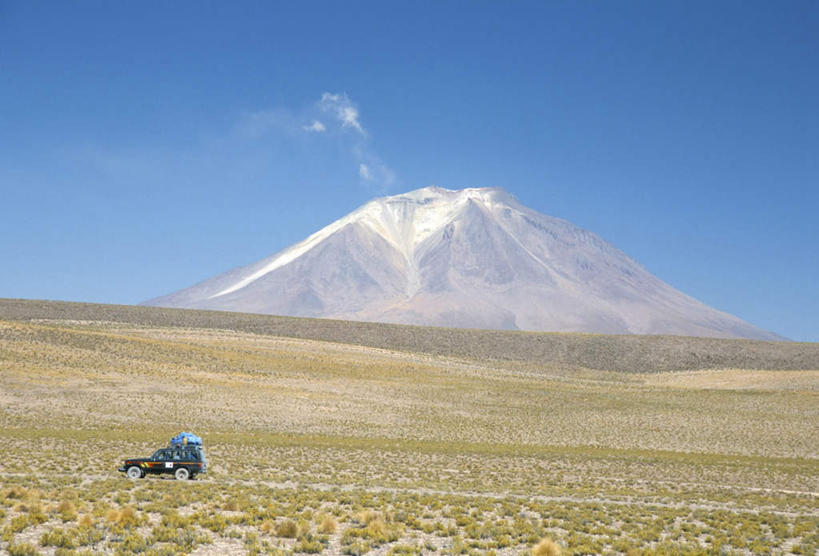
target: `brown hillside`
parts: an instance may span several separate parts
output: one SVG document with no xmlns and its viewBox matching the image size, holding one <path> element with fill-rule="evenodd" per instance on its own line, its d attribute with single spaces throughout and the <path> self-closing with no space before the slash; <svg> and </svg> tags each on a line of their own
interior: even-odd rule
<svg viewBox="0 0 819 556">
<path fill-rule="evenodd" d="M 819 370 L 819 343 L 773 342 L 668 336 L 607 335 L 560 333 L 540 333 L 440 328 L 209 311 L 32 300 L 0 299 L 0 320 L 32 321 L 45 319 L 117 322 L 153 326 L 219 329 L 303 339 L 319 340 L 420 353 L 487 360 L 517 361 L 532 365 L 556 365 L 625 372 L 655 372 L 731 368 L 777 370 Z"/>
</svg>

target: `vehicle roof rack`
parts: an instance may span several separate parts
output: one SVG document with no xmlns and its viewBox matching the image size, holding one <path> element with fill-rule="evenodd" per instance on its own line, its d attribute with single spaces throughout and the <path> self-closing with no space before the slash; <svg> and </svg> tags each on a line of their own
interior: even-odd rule
<svg viewBox="0 0 819 556">
<path fill-rule="evenodd" d="M 170 447 L 185 446 L 202 446 L 202 438 L 192 433 L 182 432 L 175 436 L 170 439 Z"/>
</svg>

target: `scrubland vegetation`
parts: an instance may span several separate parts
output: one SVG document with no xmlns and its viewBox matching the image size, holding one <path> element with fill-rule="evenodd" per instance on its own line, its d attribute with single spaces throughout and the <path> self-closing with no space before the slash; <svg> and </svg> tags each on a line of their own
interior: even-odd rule
<svg viewBox="0 0 819 556">
<path fill-rule="evenodd" d="M 12 554 L 427 554 L 816 554 L 819 549 L 819 371 L 806 367 L 814 346 L 804 345 L 791 366 L 792 349 L 754 343 L 781 372 L 757 366 L 714 370 L 707 365 L 674 371 L 642 361 L 637 372 L 609 369 L 593 368 L 525 354 L 489 359 L 454 345 L 445 353 L 301 338 L 219 326 L 214 315 L 179 312 L 174 323 L 157 323 L 155 310 L 145 309 L 144 318 L 118 318 L 117 308 L 83 309 L 80 315 L 53 303 L 27 320 L 18 301 L 10 311 L 0 302 L 0 550 Z M 211 471 L 194 481 L 178 482 L 168 476 L 132 481 L 115 470 L 125 457 L 148 456 L 181 429 L 204 436 Z M 757 357 L 728 342 L 722 349 L 737 361 Z M 428 333 L 411 327 L 404 335 Z"/>
</svg>

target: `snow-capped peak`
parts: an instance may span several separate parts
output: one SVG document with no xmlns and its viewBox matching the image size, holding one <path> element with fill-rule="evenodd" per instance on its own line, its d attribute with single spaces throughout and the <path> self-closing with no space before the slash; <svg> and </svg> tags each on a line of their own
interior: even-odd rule
<svg viewBox="0 0 819 556">
<path fill-rule="evenodd" d="M 772 339 L 776 336 L 706 306 L 663 283 L 622 252 L 593 233 L 521 205 L 512 195 L 499 188 L 446 189 L 432 186 L 399 195 L 374 199 L 295 245 L 246 267 L 238 268 L 181 291 L 148 302 L 157 305 L 437 325 L 621 333 L 688 334 Z"/>
<path fill-rule="evenodd" d="M 356 223 L 367 227 L 382 237 L 404 255 L 408 263 L 413 266 L 415 249 L 426 239 L 446 226 L 466 205 L 470 200 L 480 202 L 488 208 L 494 208 L 499 204 L 516 203 L 515 198 L 501 188 L 471 188 L 459 190 L 450 190 L 435 186 L 430 186 L 398 195 L 374 199 L 348 215 L 320 230 L 303 241 L 279 253 L 256 271 L 209 297 L 214 298 L 234 292 L 298 258 L 344 227 Z"/>
<path fill-rule="evenodd" d="M 470 201 L 477 202 L 492 210 L 499 205 L 517 204 L 513 197 L 500 188 L 471 188 L 459 190 L 449 190 L 435 186 L 431 186 L 399 195 L 375 199 L 349 216 L 369 227 L 404 253 L 407 258 L 411 260 L 414 249 L 426 239 L 449 224 L 456 215 L 461 212 Z"/>
</svg>

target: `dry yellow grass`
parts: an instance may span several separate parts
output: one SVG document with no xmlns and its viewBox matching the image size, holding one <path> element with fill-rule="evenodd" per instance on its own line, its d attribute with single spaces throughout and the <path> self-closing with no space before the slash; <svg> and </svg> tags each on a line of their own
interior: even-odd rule
<svg viewBox="0 0 819 556">
<path fill-rule="evenodd" d="M 322 534 L 329 535 L 334 534 L 336 531 L 338 526 L 336 520 L 332 516 L 326 515 L 321 519 L 318 528 L 318 532 Z"/>
<path fill-rule="evenodd" d="M 295 521 L 291 520 L 287 520 L 278 524 L 276 528 L 276 534 L 278 537 L 291 538 L 296 538 L 299 530 L 298 525 Z"/>
<path fill-rule="evenodd" d="M 544 538 L 533 547 L 531 551 L 531 556 L 561 556 L 562 550 L 560 546 L 549 538 Z"/>
<path fill-rule="evenodd" d="M 618 381 L 618 373 L 541 369 L 536 372 L 516 364 L 507 365 L 313 341 L 217 331 L 135 327 L 121 328 L 97 324 L 62 326 L 51 324 L 0 323 L 0 348 L 8 355 L 0 363 L 0 397 L 8 409 L 3 418 L 45 423 L 69 423 L 80 429 L 92 423 L 124 424 L 139 422 L 143 413 L 161 411 L 165 427 L 196 427 L 207 430 L 250 430 L 475 443 L 608 446 L 614 448 L 733 453 L 786 457 L 815 455 L 819 439 L 809 417 L 817 402 L 816 371 L 783 372 L 785 379 L 765 383 L 779 389 L 750 398 L 738 388 L 694 392 L 708 374 L 689 374 L 680 379 L 663 375 L 626 375 Z M 534 412 L 531 407 L 561 407 L 560 411 Z M 180 396 L 189 402 L 183 409 L 176 406 Z M 660 381 L 672 381 L 673 389 Z"/>
<path fill-rule="evenodd" d="M 643 379 L 646 385 L 693 389 L 746 390 L 759 390 L 782 391 L 790 390 L 819 391 L 819 370 L 785 371 L 751 370 L 735 369 L 723 369 L 650 374 Z"/>
<path fill-rule="evenodd" d="M 534 363 L 530 360 L 489 360 L 210 328 L 160 326 L 73 319 L 42 322 L 0 322 L 0 549 L 31 544 L 46 552 L 69 548 L 100 553 L 159 551 L 204 554 L 263 552 L 383 553 L 488 552 L 510 556 L 532 551 L 539 539 L 550 539 L 566 553 L 623 553 L 634 548 L 649 554 L 707 551 L 812 553 L 819 545 L 817 371 L 738 370 L 648 374 Z M 157 478 L 131 482 L 115 471 L 122 458 L 149 454 L 175 432 L 189 428 L 204 436 L 212 470 L 195 482 Z"/>
<path fill-rule="evenodd" d="M 0 320 L 33 320 L 81 324 L 94 323 L 116 324 L 237 331 L 263 335 L 318 340 L 435 355 L 498 361 L 524 361 L 537 366 L 579 367 L 627 372 L 650 372 L 715 368 L 788 369 L 819 369 L 819 343 L 768 342 L 663 336 L 619 336 L 567 333 L 536 333 L 423 327 L 219 312 L 30 300 L 0 299 Z"/>
</svg>

